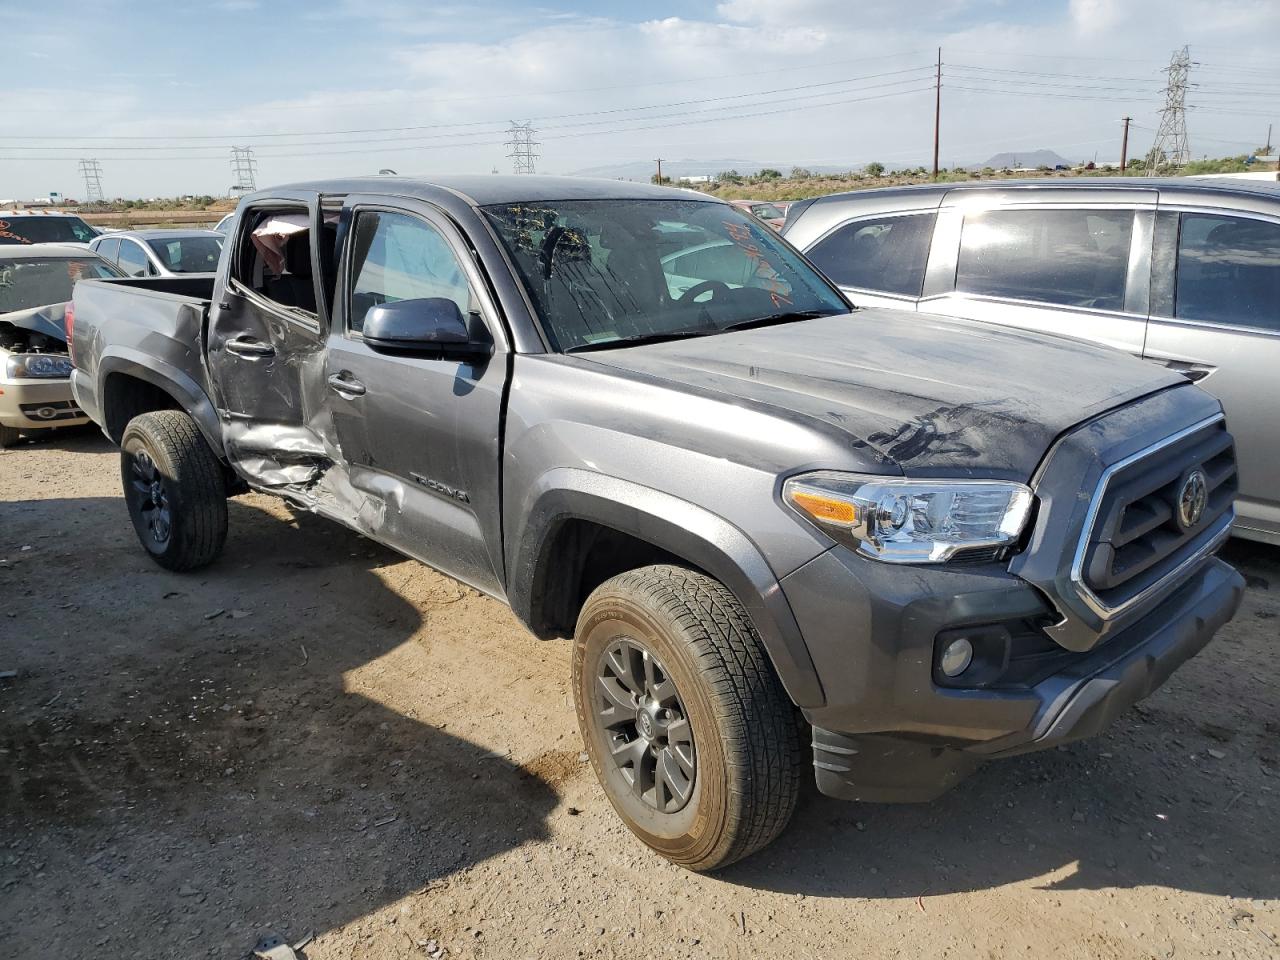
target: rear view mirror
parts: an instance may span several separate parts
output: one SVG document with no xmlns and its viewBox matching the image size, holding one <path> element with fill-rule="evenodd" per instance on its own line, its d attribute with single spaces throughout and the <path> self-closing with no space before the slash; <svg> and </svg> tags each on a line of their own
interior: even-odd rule
<svg viewBox="0 0 1280 960">
<path fill-rule="evenodd" d="M 364 342 L 374 349 L 391 352 L 439 352 L 457 356 L 480 355 L 487 356 L 492 353 L 492 343 L 475 337 L 469 332 L 466 320 L 455 301 L 445 298 L 421 298 L 389 302 L 375 305 L 366 314 L 362 332 Z"/>
</svg>

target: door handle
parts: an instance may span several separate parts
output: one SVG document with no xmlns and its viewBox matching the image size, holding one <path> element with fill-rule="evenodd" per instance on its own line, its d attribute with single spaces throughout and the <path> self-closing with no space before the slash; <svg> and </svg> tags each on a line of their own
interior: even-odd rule
<svg viewBox="0 0 1280 960">
<path fill-rule="evenodd" d="M 226 341 L 224 345 L 228 352 L 240 357 L 248 359 L 268 358 L 275 356 L 275 348 L 270 344 L 255 339 L 238 337 Z"/>
<path fill-rule="evenodd" d="M 363 396 L 366 392 L 366 386 L 361 382 L 343 374 L 336 374 L 328 377 L 328 383 L 331 389 L 346 397 Z"/>
</svg>

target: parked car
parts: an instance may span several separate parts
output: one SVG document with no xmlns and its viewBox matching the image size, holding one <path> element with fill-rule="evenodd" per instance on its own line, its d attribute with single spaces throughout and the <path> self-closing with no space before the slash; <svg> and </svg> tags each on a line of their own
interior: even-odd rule
<svg viewBox="0 0 1280 960">
<path fill-rule="evenodd" d="M 235 216 L 234 212 L 227 214 L 221 218 L 213 228 L 215 231 L 225 236 L 229 232 L 231 224 Z"/>
<path fill-rule="evenodd" d="M 781 230 L 786 218 L 786 211 L 785 206 L 767 201 L 741 200 L 730 200 L 729 203 L 738 208 L 746 211 L 757 217 L 776 230 Z"/>
<path fill-rule="evenodd" d="M 89 422 L 86 416 L 73 400 L 70 383 L 71 364 L 67 352 L 64 313 L 76 281 L 82 277 L 100 278 L 121 276 L 113 267 L 80 247 L 54 245 L 0 247 L 0 447 L 11 447 L 23 434 Z"/>
<path fill-rule="evenodd" d="M 90 243 L 90 248 L 120 269 L 126 276 L 173 276 L 185 274 L 214 272 L 221 252 L 224 235 L 211 230 L 150 229 L 122 231 L 99 237 Z"/>
<path fill-rule="evenodd" d="M 245 197 L 218 276 L 87 281 L 75 289 L 74 388 L 80 403 L 120 447 L 127 506 L 141 544 L 162 567 L 187 571 L 214 562 L 227 536 L 227 496 L 255 488 L 327 516 L 506 602 L 538 637 L 573 636 L 572 689 L 588 755 L 606 794 L 631 831 L 666 858 L 698 870 L 723 866 L 769 843 L 793 815 L 804 760 L 797 706 L 811 732 L 817 787 L 850 800 L 932 799 L 988 759 L 1050 747 L 1095 733 L 1204 646 L 1241 602 L 1243 579 L 1214 555 L 1233 519 L 1234 457 L 1219 403 L 1178 374 L 1090 344 L 885 309 L 851 313 L 846 299 L 771 229 L 716 199 L 647 185 L 573 178 L 476 176 L 430 182 L 376 177 L 295 185 Z M 717 250 L 707 261 L 679 257 L 681 249 Z"/>
<path fill-rule="evenodd" d="M 27 245 L 39 243 L 89 244 L 100 232 L 75 215 L 57 211 L 37 210 L 0 211 L 0 246 L 11 245 Z"/>
<path fill-rule="evenodd" d="M 783 233 L 858 304 L 905 307 L 1085 339 L 1120 349 L 1183 373 L 1220 399 L 1238 444 L 1240 490 L 1236 535 L 1280 545 L 1280 362 L 1280 184 L 1200 179 L 1092 179 L 947 185 L 870 190 L 796 203 Z"/>
</svg>

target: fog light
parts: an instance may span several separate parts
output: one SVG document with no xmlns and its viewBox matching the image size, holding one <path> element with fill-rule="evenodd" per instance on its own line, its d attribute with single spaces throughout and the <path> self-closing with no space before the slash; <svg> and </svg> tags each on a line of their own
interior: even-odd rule
<svg viewBox="0 0 1280 960">
<path fill-rule="evenodd" d="M 950 678 L 957 677 L 967 669 L 973 660 L 973 646 L 968 638 L 961 638 L 951 642 L 944 650 L 940 659 L 939 666 L 944 675 Z"/>
</svg>

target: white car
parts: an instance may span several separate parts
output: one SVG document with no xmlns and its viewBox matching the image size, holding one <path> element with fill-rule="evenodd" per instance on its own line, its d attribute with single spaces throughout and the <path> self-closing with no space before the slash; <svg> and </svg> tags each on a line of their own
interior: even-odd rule
<svg viewBox="0 0 1280 960">
<path fill-rule="evenodd" d="M 134 277 L 155 276 L 176 276 L 212 272 L 216 270 L 225 236 L 212 230 L 153 229 L 122 231 L 98 237 L 90 243 L 90 248 L 109 262 L 117 266 L 125 275 Z"/>
</svg>

